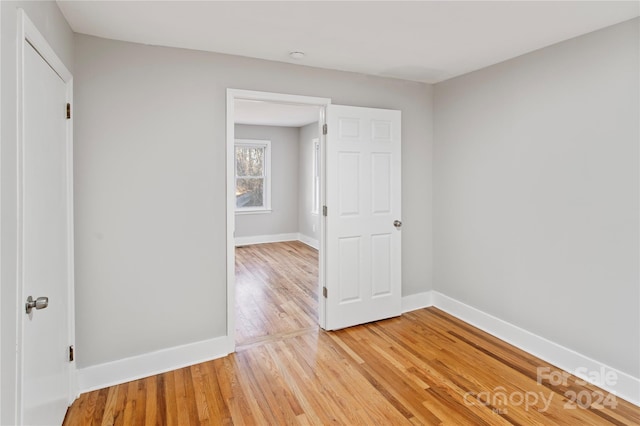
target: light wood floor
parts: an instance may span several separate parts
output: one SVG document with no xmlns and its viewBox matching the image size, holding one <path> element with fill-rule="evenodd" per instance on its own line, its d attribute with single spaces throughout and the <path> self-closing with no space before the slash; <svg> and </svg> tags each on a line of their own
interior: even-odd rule
<svg viewBox="0 0 640 426">
<path fill-rule="evenodd" d="M 240 347 L 258 342 L 277 336 L 282 336 L 302 330 L 316 329 L 318 322 L 318 251 L 298 241 L 244 246 L 236 248 L 236 344 Z"/>
<path fill-rule="evenodd" d="M 294 254 L 286 267 L 268 267 L 262 272 L 254 271 L 249 274 L 280 276 L 283 288 L 277 296 L 268 291 L 260 297 L 286 307 L 270 312 L 259 312 L 257 317 L 247 315 L 251 328 L 242 331 L 244 342 L 235 353 L 223 358 L 81 395 L 68 412 L 65 425 L 115 425 L 328 424 L 359 424 L 506 425 L 510 424 L 547 425 L 640 425 L 640 408 L 605 394 L 593 386 L 579 383 L 575 377 L 568 376 L 565 383 L 555 384 L 549 381 L 560 376 L 559 370 L 435 308 L 424 309 L 404 314 L 400 317 L 333 332 L 325 332 L 309 325 L 308 318 L 315 318 L 312 292 L 303 290 L 304 285 L 286 290 L 288 282 L 299 283 L 292 271 L 304 271 L 304 246 L 283 245 Z M 297 310 L 286 303 L 288 291 L 307 300 Z M 238 258 L 241 269 L 257 258 L 246 249 Z M 266 246 L 250 248 L 259 250 L 255 256 L 273 257 L 276 250 Z M 539 367 L 549 367 L 546 375 L 539 385 L 537 373 Z M 300 281 L 309 281 L 309 288 L 315 288 L 310 277 L 300 272 Z"/>
</svg>

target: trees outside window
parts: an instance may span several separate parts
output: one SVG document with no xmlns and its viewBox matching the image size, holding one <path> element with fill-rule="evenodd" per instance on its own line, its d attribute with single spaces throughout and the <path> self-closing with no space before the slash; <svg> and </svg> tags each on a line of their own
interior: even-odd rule
<svg viewBox="0 0 640 426">
<path fill-rule="evenodd" d="M 236 211 L 240 212 L 263 211 L 270 211 L 270 141 L 264 140 L 236 140 L 235 145 L 235 166 L 236 200 Z"/>
</svg>

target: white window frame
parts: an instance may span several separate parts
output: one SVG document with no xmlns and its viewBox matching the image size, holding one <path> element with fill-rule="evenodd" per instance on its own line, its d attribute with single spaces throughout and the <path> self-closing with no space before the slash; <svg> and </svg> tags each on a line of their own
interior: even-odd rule
<svg viewBox="0 0 640 426">
<path fill-rule="evenodd" d="M 313 176 L 312 174 L 312 208 L 311 213 L 314 215 L 319 215 L 320 205 L 320 177 L 321 179 L 320 170 L 320 145 L 319 138 L 314 138 L 312 141 L 313 148 L 312 155 L 313 166 L 312 169 Z"/>
<path fill-rule="evenodd" d="M 237 214 L 250 214 L 271 213 L 271 140 L 240 139 L 236 139 L 234 145 L 234 188 L 237 188 L 237 179 L 238 179 L 235 156 L 235 148 L 240 147 L 260 148 L 264 149 L 264 158 L 263 177 L 264 181 L 263 188 L 263 206 L 253 207 L 236 207 L 235 210 Z"/>
</svg>

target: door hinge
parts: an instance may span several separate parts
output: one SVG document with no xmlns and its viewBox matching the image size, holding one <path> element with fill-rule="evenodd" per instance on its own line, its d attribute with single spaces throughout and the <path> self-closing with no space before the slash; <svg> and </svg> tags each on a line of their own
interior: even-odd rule
<svg viewBox="0 0 640 426">
<path fill-rule="evenodd" d="M 325 124 L 323 124 L 322 129 L 323 135 L 327 135 L 328 131 L 328 126 L 325 122 Z"/>
<path fill-rule="evenodd" d="M 75 346 L 71 345 L 69 347 L 69 362 L 73 362 L 74 360 L 74 347 Z"/>
<path fill-rule="evenodd" d="M 327 206 L 323 206 L 322 210 L 323 216 L 327 217 L 325 216 L 327 216 L 327 212 L 328 212 Z"/>
<path fill-rule="evenodd" d="M 70 103 L 67 103 L 66 106 L 66 118 L 69 119 L 71 118 L 71 107 Z"/>
<path fill-rule="evenodd" d="M 326 287 L 323 287 L 322 293 L 324 298 L 327 298 L 328 296 L 328 291 Z"/>
</svg>

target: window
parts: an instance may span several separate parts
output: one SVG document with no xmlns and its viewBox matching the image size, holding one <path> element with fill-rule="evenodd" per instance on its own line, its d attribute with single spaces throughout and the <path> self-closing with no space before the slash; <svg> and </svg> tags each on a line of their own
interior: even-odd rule
<svg viewBox="0 0 640 426">
<path fill-rule="evenodd" d="M 313 184 L 312 193 L 312 214 L 319 214 L 320 198 L 320 145 L 318 139 L 313 139 L 313 169 L 312 186 Z"/>
<path fill-rule="evenodd" d="M 236 199 L 236 212 L 270 212 L 270 141 L 266 140 L 235 140 L 235 177 Z"/>
</svg>

